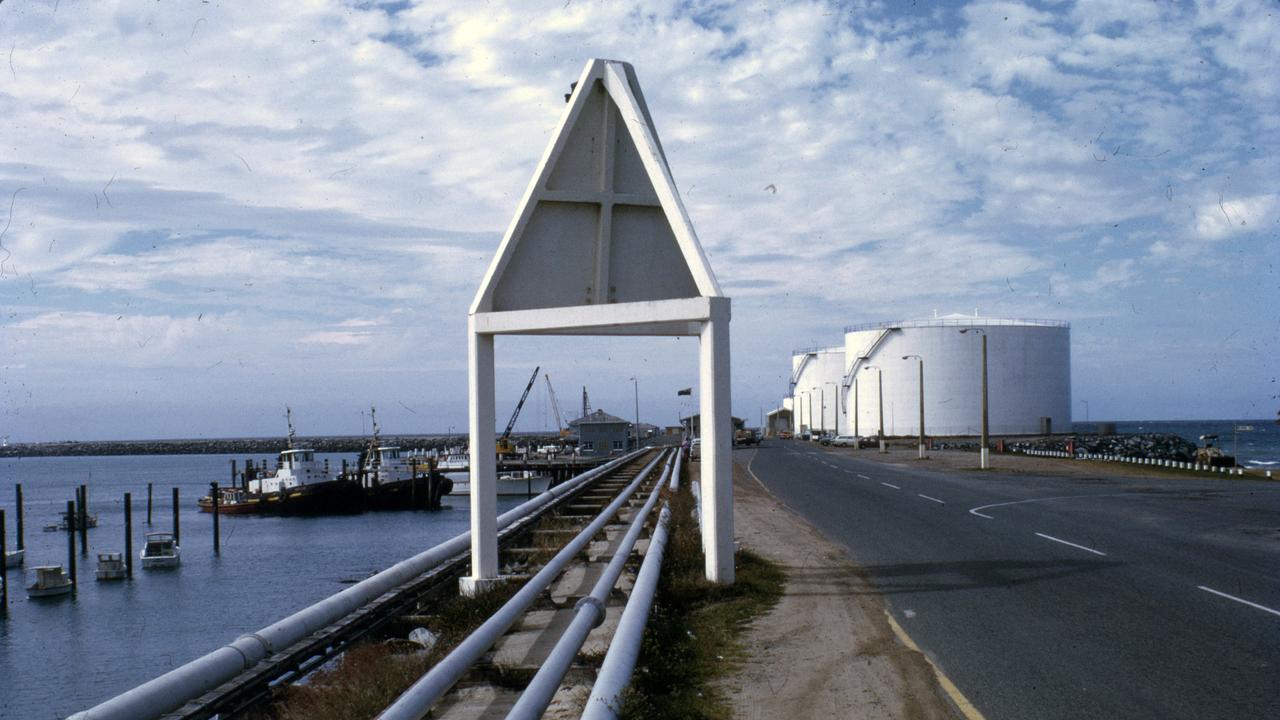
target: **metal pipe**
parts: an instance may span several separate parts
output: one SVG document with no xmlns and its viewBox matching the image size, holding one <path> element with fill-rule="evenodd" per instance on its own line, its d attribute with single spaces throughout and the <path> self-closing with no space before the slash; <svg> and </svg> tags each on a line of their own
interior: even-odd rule
<svg viewBox="0 0 1280 720">
<path fill-rule="evenodd" d="M 399 563 L 254 633 L 243 635 L 228 645 L 202 656 L 96 706 L 71 716 L 70 720 L 153 720 L 235 677 L 273 653 L 291 646 L 317 630 L 328 626 L 398 586 L 415 578 L 466 551 L 470 543 L 470 532 L 465 532 Z M 562 496 L 638 457 L 642 452 L 634 452 L 595 468 L 528 501 L 498 517 L 498 527 L 505 528 Z"/>
<path fill-rule="evenodd" d="M 667 541 L 670 512 L 668 505 L 664 503 L 628 602 L 624 610 L 582 715 L 583 720 L 611 720 L 617 717 L 622 693 L 630 682 L 640 650 L 645 628 L 654 597 Z"/>
<path fill-rule="evenodd" d="M 624 490 L 580 533 L 571 540 L 503 606 L 376 717 L 380 720 L 420 720 L 431 708 L 470 668 L 525 612 L 566 566 L 616 514 L 661 460 L 661 455 L 648 464 Z"/>
<path fill-rule="evenodd" d="M 649 516 L 657 502 L 664 486 L 671 475 L 673 458 L 668 457 L 663 473 L 643 506 L 636 514 L 609 563 L 588 595 L 579 600 L 575 606 L 575 615 L 507 716 L 508 720 L 536 720 L 541 717 L 550 703 L 590 632 L 603 622 L 606 603 L 624 568 Z"/>
</svg>

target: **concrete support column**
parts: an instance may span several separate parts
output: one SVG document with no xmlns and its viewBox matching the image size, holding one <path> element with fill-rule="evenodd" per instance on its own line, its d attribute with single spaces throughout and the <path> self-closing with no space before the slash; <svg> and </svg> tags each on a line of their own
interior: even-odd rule
<svg viewBox="0 0 1280 720">
<path fill-rule="evenodd" d="M 729 302 L 725 299 L 719 302 L 713 301 L 711 319 L 703 323 L 700 335 L 700 402 L 701 424 L 701 502 L 702 538 L 706 564 L 706 579 L 727 584 L 734 582 L 733 502 L 732 493 L 732 426 L 730 393 Z"/>
<path fill-rule="evenodd" d="M 495 382 L 494 335 L 476 333 L 474 325 L 474 317 L 470 317 L 468 330 L 469 390 L 469 447 L 472 575 L 461 580 L 461 590 L 464 595 L 473 595 L 496 582 L 498 575 L 496 491 Z"/>
</svg>

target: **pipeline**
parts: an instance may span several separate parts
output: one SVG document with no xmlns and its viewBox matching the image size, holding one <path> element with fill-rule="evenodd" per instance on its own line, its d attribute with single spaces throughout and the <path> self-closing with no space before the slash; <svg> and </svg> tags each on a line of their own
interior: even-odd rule
<svg viewBox="0 0 1280 720">
<path fill-rule="evenodd" d="M 67 720 L 154 720 L 232 679 L 258 664 L 261 660 L 302 640 L 311 634 L 338 621 L 389 591 L 469 550 L 471 532 L 466 532 L 426 550 L 256 632 L 240 636 L 235 641 L 91 708 L 73 715 Z M 598 477 L 614 470 L 647 451 L 637 450 L 591 470 L 538 496 L 499 516 L 496 526 L 501 530 Z"/>
<path fill-rule="evenodd" d="M 610 562 L 587 596 L 577 602 L 573 619 L 507 716 L 508 720 L 536 720 L 541 717 L 554 696 L 589 633 L 603 622 L 606 602 L 621 574 L 647 519 L 672 471 L 672 459 L 668 458 L 663 474 L 655 485 L 643 507 L 637 512 Z"/>
<path fill-rule="evenodd" d="M 580 533 L 571 540 L 504 605 L 377 716 L 378 720 L 421 720 L 431 708 L 510 627 L 519 619 L 565 567 L 614 516 L 662 460 L 664 452 L 652 460 L 620 494 Z"/>
<path fill-rule="evenodd" d="M 671 514 L 668 505 L 664 503 L 631 594 L 598 674 L 582 716 L 582 720 L 617 720 L 621 696 L 633 675 L 649 613 L 653 602 L 668 537 L 668 526 Z M 679 476 L 678 470 L 672 473 L 670 488 L 678 488 Z"/>
</svg>

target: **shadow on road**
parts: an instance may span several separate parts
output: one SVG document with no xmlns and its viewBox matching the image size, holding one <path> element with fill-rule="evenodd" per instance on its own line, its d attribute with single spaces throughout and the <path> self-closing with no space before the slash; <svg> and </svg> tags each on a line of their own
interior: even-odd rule
<svg viewBox="0 0 1280 720">
<path fill-rule="evenodd" d="M 846 565 L 814 566 L 786 566 L 791 595 L 815 595 L 832 594 L 825 592 L 806 592 L 805 585 L 830 587 L 830 579 L 837 574 L 856 575 L 863 583 L 863 589 L 853 590 L 853 594 L 900 594 L 998 588 L 1006 588 L 1119 567 L 1128 563 L 1102 559 L 1082 559 L 1078 560 L 1046 560 L 1040 561 L 1006 560 L 935 562 L 864 566 L 855 570 Z M 868 582 L 874 587 L 864 587 Z"/>
</svg>

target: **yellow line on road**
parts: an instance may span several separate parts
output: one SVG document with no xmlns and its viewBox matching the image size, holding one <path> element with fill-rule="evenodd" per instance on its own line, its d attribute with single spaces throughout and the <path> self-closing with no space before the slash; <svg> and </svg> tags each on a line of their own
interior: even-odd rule
<svg viewBox="0 0 1280 720">
<path fill-rule="evenodd" d="M 940 685 L 967 720 L 986 720 L 982 714 L 934 662 L 924 653 L 920 649 L 890 613 L 886 611 L 886 616 L 890 626 L 901 643 L 911 650 L 921 653 L 934 671 Z"/>
</svg>

